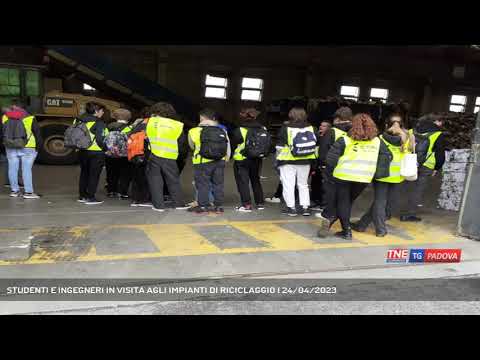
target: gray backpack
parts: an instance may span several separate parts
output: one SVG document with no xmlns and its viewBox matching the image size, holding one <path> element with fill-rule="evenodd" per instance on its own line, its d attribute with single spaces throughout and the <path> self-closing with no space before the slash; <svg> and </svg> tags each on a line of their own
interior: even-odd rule
<svg viewBox="0 0 480 360">
<path fill-rule="evenodd" d="M 69 148 L 73 148 L 82 150 L 87 149 L 91 147 L 95 139 L 92 139 L 90 135 L 90 131 L 87 127 L 85 122 L 76 122 L 65 131 L 64 138 L 64 147 Z"/>
<path fill-rule="evenodd" d="M 10 119 L 4 124 L 3 133 L 3 143 L 6 148 L 17 149 L 23 149 L 26 145 L 30 139 L 30 137 L 27 138 L 27 133 L 23 121 L 20 119 Z"/>
</svg>

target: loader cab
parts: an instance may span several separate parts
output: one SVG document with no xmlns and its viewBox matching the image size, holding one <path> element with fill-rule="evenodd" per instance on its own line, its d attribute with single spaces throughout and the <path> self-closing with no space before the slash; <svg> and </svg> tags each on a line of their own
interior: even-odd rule
<svg viewBox="0 0 480 360">
<path fill-rule="evenodd" d="M 41 111 L 42 105 L 43 84 L 42 77 L 43 66 L 29 66 L 31 65 L 22 66 L 11 64 L 0 63 L 0 107 L 7 106 L 13 104 L 22 104 L 28 107 L 31 112 Z"/>
</svg>

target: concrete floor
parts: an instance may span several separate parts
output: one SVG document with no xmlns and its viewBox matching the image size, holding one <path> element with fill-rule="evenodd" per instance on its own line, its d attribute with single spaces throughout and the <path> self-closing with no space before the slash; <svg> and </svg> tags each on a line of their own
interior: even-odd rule
<svg viewBox="0 0 480 360">
<path fill-rule="evenodd" d="M 386 264 L 385 258 L 388 248 L 462 248 L 462 264 L 471 264 L 467 271 L 456 264 L 448 264 L 449 273 L 465 275 L 479 274 L 480 243 L 454 235 L 458 213 L 436 209 L 435 199 L 439 191 L 440 179 L 435 179 L 421 213 L 425 220 L 419 224 L 404 224 L 395 219 L 390 222 L 390 234 L 385 238 L 375 238 L 372 228 L 365 234 L 354 233 L 354 241 L 348 242 L 334 237 L 323 239 L 316 238 L 318 222 L 315 218 L 289 218 L 281 214 L 277 204 L 269 204 L 265 210 L 247 214 L 236 213 L 233 208 L 239 201 L 231 164 L 227 165 L 225 191 L 225 215 L 198 216 L 182 211 L 170 210 L 163 214 L 148 209 L 130 208 L 128 201 L 107 199 L 103 205 L 90 207 L 77 203 L 77 183 L 79 167 L 34 166 L 34 179 L 36 191 L 44 196 L 39 200 L 10 199 L 6 187 L 0 191 L 0 278 L 152 278 L 173 279 L 232 276 L 280 276 L 290 274 L 313 274 L 319 277 L 339 277 L 347 270 L 355 271 L 353 277 L 372 278 L 378 269 L 386 269 L 386 277 L 404 276 L 397 272 L 402 268 L 413 269 L 412 265 Z M 277 178 L 269 160 L 262 171 L 267 178 L 263 182 L 266 195 L 271 196 L 277 185 Z M 358 217 L 371 204 L 372 192 L 369 187 L 354 206 L 353 217 Z M 181 177 L 187 201 L 192 198 L 191 166 L 189 163 Z M 438 264 L 438 270 L 428 270 L 426 277 L 444 277 L 446 272 Z M 35 312 L 35 306 L 26 304 L 24 309 L 16 308 L 18 312 Z M 104 198 L 103 179 L 102 179 L 98 197 Z M 0 304 L 0 312 L 9 310 Z M 417 270 L 412 276 L 421 276 Z M 312 308 L 306 313 L 317 311 Z"/>
</svg>

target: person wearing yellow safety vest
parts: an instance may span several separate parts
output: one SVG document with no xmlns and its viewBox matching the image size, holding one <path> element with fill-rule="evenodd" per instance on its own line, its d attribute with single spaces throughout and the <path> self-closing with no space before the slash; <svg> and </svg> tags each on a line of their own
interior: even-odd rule
<svg viewBox="0 0 480 360">
<path fill-rule="evenodd" d="M 266 131 L 265 127 L 256 120 L 260 112 L 253 108 L 244 108 L 240 113 L 239 127 L 235 129 L 232 133 L 231 139 L 232 147 L 235 151 L 233 156 L 234 162 L 234 174 L 241 201 L 241 206 L 235 207 L 238 212 L 252 212 L 253 209 L 251 200 L 250 189 L 250 183 L 252 188 L 256 206 L 258 210 L 264 210 L 264 195 L 262 185 L 260 179 L 260 174 L 263 158 L 248 158 L 241 152 L 245 149 L 248 131 L 256 131 L 259 129 Z"/>
<path fill-rule="evenodd" d="M 101 173 L 105 164 L 105 156 L 104 151 L 106 150 L 104 140 L 107 132 L 103 118 L 105 111 L 105 106 L 95 102 L 88 102 L 85 106 L 85 113 L 80 115 L 76 120 L 76 122 L 84 123 L 86 127 L 89 131 L 89 135 L 92 140 L 92 145 L 87 149 L 79 150 L 80 173 L 79 184 L 79 199 L 76 201 L 89 205 L 96 205 L 104 202 L 99 200 L 95 197 Z"/>
<path fill-rule="evenodd" d="M 336 206 L 336 184 L 332 175 L 332 171 L 327 170 L 326 164 L 327 154 L 335 142 L 348 133 L 352 126 L 352 110 L 348 107 L 339 107 L 333 116 L 333 127 L 325 133 L 325 135 L 319 138 L 319 156 L 317 168 L 322 172 L 323 178 L 323 185 L 325 197 L 325 206 L 323 210 L 315 215 L 316 217 L 333 221 L 337 218 L 335 204 Z M 329 229 L 328 228 L 324 228 L 325 232 Z M 325 222 L 326 225 L 329 222 Z"/>
<path fill-rule="evenodd" d="M 107 187 L 107 197 L 114 198 L 129 199 L 128 191 L 133 172 L 133 164 L 129 162 L 127 157 L 112 157 L 107 155 L 105 159 Z M 129 125 L 132 115 L 129 110 L 120 108 L 113 111 L 111 116 L 115 121 L 110 123 L 107 125 L 108 133 L 116 131 L 128 135 L 132 130 L 132 126 Z"/>
<path fill-rule="evenodd" d="M 422 163 L 419 164 L 418 173 L 418 177 L 416 181 L 409 181 L 405 183 L 408 200 L 407 210 L 401 215 L 400 220 L 407 222 L 417 222 L 423 220 L 417 216 L 417 209 L 423 206 L 423 198 L 425 190 L 431 178 L 437 175 L 442 168 L 445 161 L 445 136 L 442 131 L 443 121 L 439 115 L 429 114 L 418 119 L 417 124 L 414 130 L 410 132 L 415 134 L 416 142 L 416 148 L 417 156 Z M 423 141 L 428 142 L 424 147 L 423 156 L 426 160 L 420 160 L 422 157 L 421 152 L 422 145 L 419 143 Z"/>
<path fill-rule="evenodd" d="M 11 190 L 10 197 L 21 197 L 20 189 L 18 181 L 20 165 L 22 172 L 22 177 L 24 184 L 24 193 L 22 196 L 25 199 L 38 199 L 39 197 L 34 191 L 33 184 L 32 171 L 33 165 L 39 150 L 42 145 L 42 140 L 39 127 L 34 116 L 30 115 L 26 110 L 18 106 L 12 106 L 11 108 L 7 108 L 5 112 L 2 116 L 0 130 L 0 138 L 4 140 L 5 149 L 8 162 L 8 174 Z M 22 144 L 23 148 L 10 147 L 6 140 L 9 135 L 9 131 L 10 125 L 14 126 L 14 122 L 22 122 L 24 127 L 26 136 L 25 143 Z"/>
<path fill-rule="evenodd" d="M 217 214 L 222 214 L 224 211 L 223 207 L 224 195 L 224 175 L 225 163 L 229 160 L 231 151 L 230 142 L 227 132 L 220 127 L 219 120 L 220 115 L 211 109 L 203 109 L 199 114 L 200 121 L 198 126 L 189 130 L 188 137 L 188 143 L 193 152 L 192 159 L 194 175 L 194 183 L 198 194 L 197 199 L 198 205 L 191 208 L 188 210 L 196 214 L 206 214 L 211 211 Z M 220 133 L 224 142 L 226 139 L 226 155 L 221 160 L 216 160 L 205 158 L 200 155 L 202 146 L 202 132 L 209 127 L 217 127 L 225 133 Z M 210 190 L 213 194 L 213 209 L 209 207 L 210 203 L 209 198 Z M 225 144 L 223 141 L 222 146 Z"/>
<path fill-rule="evenodd" d="M 389 152 L 388 157 L 379 156 L 376 177 L 373 183 L 374 187 L 374 201 L 372 205 L 357 223 L 351 224 L 352 230 L 359 232 L 365 232 L 367 228 L 373 221 L 375 228 L 377 237 L 383 237 L 387 235 L 386 222 L 390 215 L 387 211 L 396 208 L 398 200 L 398 194 L 404 179 L 400 174 L 400 165 L 403 158 L 407 153 L 411 153 L 413 149 L 412 143 L 407 132 L 403 129 L 402 118 L 400 114 L 391 114 L 388 119 L 386 125 L 386 130 L 380 137 L 381 141 L 387 146 Z M 379 171 L 385 169 L 386 167 L 388 171 Z"/>
<path fill-rule="evenodd" d="M 310 196 L 308 183 L 311 167 L 316 162 L 318 151 L 315 130 L 307 120 L 307 114 L 304 108 L 298 107 L 293 107 L 288 114 L 289 122 L 280 129 L 276 146 L 277 152 L 276 158 L 278 165 L 283 191 L 282 195 L 287 207 L 286 212 L 287 216 L 297 216 L 295 193 L 295 187 L 298 187 L 299 198 L 299 202 L 302 209 L 301 214 L 306 217 L 312 215 L 309 209 L 310 203 Z M 314 149 L 314 153 L 308 153 L 305 155 L 294 155 L 295 148 L 310 149 Z M 297 140 L 305 142 L 300 142 L 295 146 Z"/>
<path fill-rule="evenodd" d="M 188 208 L 183 199 L 183 195 L 180 182 L 180 175 L 177 161 L 179 157 L 188 150 L 186 135 L 184 131 L 184 123 L 178 120 L 179 116 L 171 104 L 163 102 L 160 102 L 153 105 L 150 109 L 151 115 L 144 127 L 151 152 L 147 162 L 146 173 L 153 204 L 152 209 L 159 212 L 165 212 L 164 189 L 165 183 L 173 200 L 175 209 L 180 210 L 184 210 Z M 141 126 L 135 130 L 137 131 L 141 130 Z"/>
<path fill-rule="evenodd" d="M 354 201 L 372 181 L 375 177 L 377 173 L 377 166 L 380 152 L 388 157 L 388 150 L 385 144 L 377 137 L 378 131 L 374 122 L 368 114 L 361 113 L 354 116 L 352 120 L 352 127 L 347 136 L 339 138 L 332 147 L 327 155 L 327 167 L 332 173 L 335 182 L 336 188 L 335 196 L 336 200 L 335 208 L 343 230 L 334 235 L 347 240 L 352 240 L 352 235 L 350 223 L 351 210 Z M 319 237 L 324 237 L 325 224 L 329 219 L 322 220 L 322 228 L 319 233 Z M 330 227 L 337 219 L 331 219 L 327 227 Z M 387 176 L 389 172 L 384 172 L 383 176 Z"/>
</svg>

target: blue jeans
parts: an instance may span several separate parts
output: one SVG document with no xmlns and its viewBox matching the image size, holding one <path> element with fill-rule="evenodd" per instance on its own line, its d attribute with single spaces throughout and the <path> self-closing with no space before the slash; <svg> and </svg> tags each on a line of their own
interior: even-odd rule
<svg viewBox="0 0 480 360">
<path fill-rule="evenodd" d="M 213 183 L 211 182 L 210 181 L 209 192 L 209 196 L 208 194 L 209 199 L 209 203 L 212 204 L 214 203 L 213 187 Z M 194 192 L 195 202 L 196 200 L 198 204 L 198 191 L 194 181 L 192 183 L 194 190 Z"/>
<path fill-rule="evenodd" d="M 17 149 L 10 149 L 6 148 L 8 163 L 8 174 L 12 192 L 19 192 L 20 190 L 18 182 L 18 178 L 20 163 L 21 161 L 22 172 L 22 176 L 26 193 L 33 193 L 32 170 L 33 165 L 35 160 L 37 156 L 37 151 L 31 148 Z"/>
</svg>

